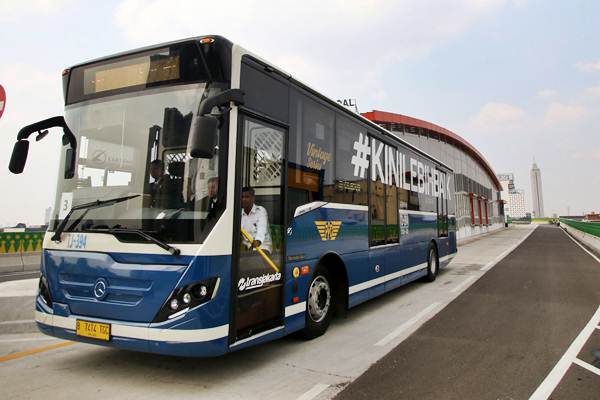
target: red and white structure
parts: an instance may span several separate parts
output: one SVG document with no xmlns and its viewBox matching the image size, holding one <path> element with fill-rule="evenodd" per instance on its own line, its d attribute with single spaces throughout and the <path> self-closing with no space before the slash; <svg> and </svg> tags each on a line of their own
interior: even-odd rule
<svg viewBox="0 0 600 400">
<path fill-rule="evenodd" d="M 404 115 L 374 110 L 361 114 L 366 118 L 376 123 L 453 168 L 456 200 L 457 235 L 459 240 L 490 231 L 504 226 L 504 209 L 501 197 L 502 186 L 492 167 L 481 153 L 469 142 L 454 132 L 429 122 Z"/>
</svg>

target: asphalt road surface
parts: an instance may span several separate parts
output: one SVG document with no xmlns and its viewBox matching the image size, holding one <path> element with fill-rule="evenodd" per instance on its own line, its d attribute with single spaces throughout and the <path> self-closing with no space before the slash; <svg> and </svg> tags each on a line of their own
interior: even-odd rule
<svg viewBox="0 0 600 400">
<path fill-rule="evenodd" d="M 539 388 L 535 398 L 547 398 L 538 394 L 545 390 L 551 399 L 600 399 L 600 372 L 598 360 L 593 354 L 600 349 L 600 263 L 584 251 L 559 228 L 541 225 L 527 240 L 434 317 L 339 393 L 335 400 L 375 399 L 528 399 Z M 546 379 L 556 365 L 565 367 L 566 373 Z M 582 346 L 573 346 L 571 358 L 564 354 L 578 339 Z"/>
</svg>

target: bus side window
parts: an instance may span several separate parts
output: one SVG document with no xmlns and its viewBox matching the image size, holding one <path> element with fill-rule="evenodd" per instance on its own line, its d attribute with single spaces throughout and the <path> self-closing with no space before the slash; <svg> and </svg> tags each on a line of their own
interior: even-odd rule
<svg viewBox="0 0 600 400">
<path fill-rule="evenodd" d="M 366 129 L 343 116 L 338 114 L 336 117 L 336 139 L 335 162 L 335 191 L 333 192 L 331 201 L 338 203 L 361 205 L 368 205 L 368 186 L 369 172 L 368 168 L 355 168 L 351 161 L 354 154 L 354 143 L 359 140 L 362 133 L 364 140 L 368 140 Z"/>
<path fill-rule="evenodd" d="M 327 107 L 292 89 L 291 102 L 289 140 L 288 180 L 289 194 L 289 218 L 293 217 L 296 207 L 315 201 L 330 201 L 334 189 L 333 185 L 334 163 L 334 113 Z"/>
</svg>

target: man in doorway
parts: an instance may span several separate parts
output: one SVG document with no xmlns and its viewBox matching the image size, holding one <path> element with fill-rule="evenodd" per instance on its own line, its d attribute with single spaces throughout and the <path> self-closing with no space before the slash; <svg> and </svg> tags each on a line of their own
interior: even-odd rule
<svg viewBox="0 0 600 400">
<path fill-rule="evenodd" d="M 254 249 L 259 247 L 269 255 L 272 251 L 272 242 L 271 238 L 267 211 L 264 207 L 255 204 L 255 192 L 253 188 L 245 186 L 242 190 L 242 195 L 241 199 L 242 211 L 241 226 L 254 240 L 252 243 L 244 237 L 242 243 L 246 250 Z"/>
</svg>

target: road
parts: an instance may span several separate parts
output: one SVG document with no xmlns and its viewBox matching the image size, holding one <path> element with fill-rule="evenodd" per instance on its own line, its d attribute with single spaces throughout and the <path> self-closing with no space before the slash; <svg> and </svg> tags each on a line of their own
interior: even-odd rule
<svg viewBox="0 0 600 400">
<path fill-rule="evenodd" d="M 513 398 L 527 398 L 542 382 L 592 316 L 600 301 L 598 287 L 600 265 L 559 230 L 550 228 L 515 227 L 486 236 L 463 246 L 449 268 L 443 271 L 433 283 L 413 283 L 351 310 L 347 318 L 335 321 L 323 337 L 307 342 L 293 336 L 214 359 L 188 359 L 127 352 L 48 338 L 32 331 L 16 332 L 6 330 L 31 318 L 31 280 L 19 281 L 25 290 L 8 292 L 5 283 L 0 283 L 0 321 L 9 323 L 0 326 L 0 392 L 3 399 L 30 398 L 70 398 L 83 396 L 87 399 L 124 398 L 282 399 L 369 398 Z M 572 365 L 556 391 L 566 397 L 596 388 L 599 377 L 577 365 Z M 590 364 L 595 361 L 585 354 L 600 346 L 592 336 L 586 343 L 579 357 Z M 563 263 L 551 263 L 555 252 Z M 2 297 L 3 291 L 13 296 Z"/>
<path fill-rule="evenodd" d="M 600 264 L 575 244 L 561 229 L 542 225 L 532 236 L 448 306 L 346 388 L 335 398 L 340 400 L 353 399 L 527 399 L 534 393 L 593 315 L 598 314 L 591 328 L 600 327 Z M 600 399 L 600 376 L 571 362 L 563 379 L 546 385 L 558 384 L 556 390 L 549 389 L 553 399 Z M 592 351 L 600 349 L 600 329 L 593 329 L 590 337 L 584 340 L 584 347 L 575 353 L 580 360 L 593 363 Z"/>
</svg>

